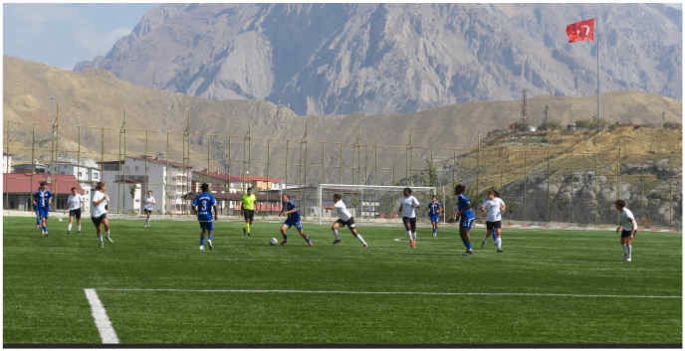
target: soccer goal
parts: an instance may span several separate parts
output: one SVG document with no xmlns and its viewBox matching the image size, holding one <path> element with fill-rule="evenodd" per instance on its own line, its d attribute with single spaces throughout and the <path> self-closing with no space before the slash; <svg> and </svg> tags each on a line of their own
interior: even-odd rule
<svg viewBox="0 0 685 351">
<path fill-rule="evenodd" d="M 345 184 L 320 184 L 317 189 L 318 211 L 317 215 L 319 224 L 333 221 L 338 217 L 334 210 L 323 210 L 321 206 L 333 206 L 333 194 L 340 194 L 348 209 L 357 221 L 378 223 L 393 222 L 399 218 L 398 211 L 403 194 L 403 190 L 406 186 L 353 185 Z M 429 223 L 428 206 L 432 196 L 437 194 L 435 187 L 410 187 L 421 206 L 416 211 L 417 218 L 424 219 L 425 223 Z"/>
</svg>

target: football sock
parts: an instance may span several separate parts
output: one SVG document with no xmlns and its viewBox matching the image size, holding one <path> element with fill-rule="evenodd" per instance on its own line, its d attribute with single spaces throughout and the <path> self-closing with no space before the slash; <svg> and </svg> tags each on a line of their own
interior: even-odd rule
<svg viewBox="0 0 685 351">
<path fill-rule="evenodd" d="M 41 223 L 41 221 L 39 217 L 36 217 L 36 225 L 40 225 Z"/>
<path fill-rule="evenodd" d="M 81 225 L 78 225 L 78 232 L 81 232 Z"/>
<path fill-rule="evenodd" d="M 308 237 L 306 237 L 305 240 L 308 244 L 309 243 L 311 242 L 311 239 Z"/>
<path fill-rule="evenodd" d="M 108 237 L 109 239 L 110 235 L 110 231 L 108 231 L 110 230 L 106 231 L 106 237 Z"/>
<path fill-rule="evenodd" d="M 282 235 L 284 241 L 288 241 L 288 239 L 287 235 Z"/>
<path fill-rule="evenodd" d="M 497 248 L 501 250 L 502 246 L 502 238 L 500 237 L 499 236 L 496 242 L 497 246 Z"/>
<path fill-rule="evenodd" d="M 68 224 L 68 231 L 71 231 L 72 229 L 72 224 Z"/>
<path fill-rule="evenodd" d="M 331 231 L 334 233 L 333 234 L 335 238 L 335 240 L 340 240 L 339 233 L 340 232 L 336 229 Z"/>
<path fill-rule="evenodd" d="M 208 236 L 209 240 L 213 240 L 213 234 L 209 234 L 209 238 Z"/>
<path fill-rule="evenodd" d="M 104 241 L 103 240 L 102 234 L 97 234 L 98 240 L 100 242 Z"/>
<path fill-rule="evenodd" d="M 416 231 L 415 233 L 414 231 L 412 234 L 412 238 L 415 242 L 416 241 L 417 235 Z"/>
<path fill-rule="evenodd" d="M 498 239 L 498 236 L 496 230 L 493 229 L 492 234 L 493 239 L 496 243 Z"/>
<path fill-rule="evenodd" d="M 624 256 L 627 256 L 628 254 L 628 246 L 626 244 L 622 244 L 622 245 Z"/>
<path fill-rule="evenodd" d="M 465 245 L 466 245 L 468 251 L 472 251 L 472 246 L 470 241 L 465 241 Z"/>
<path fill-rule="evenodd" d="M 627 254 L 628 258 L 632 258 L 632 245 L 627 245 Z"/>
<path fill-rule="evenodd" d="M 203 246 L 204 244 L 205 237 L 203 236 L 201 236 L 200 239 L 200 246 Z"/>
<path fill-rule="evenodd" d="M 363 238 L 361 234 L 362 233 L 357 233 L 356 238 L 357 236 L 357 238 L 363 245 L 367 245 L 367 244 Z"/>
<path fill-rule="evenodd" d="M 412 233 L 411 231 L 407 231 L 407 234 L 410 240 L 413 240 Z"/>
</svg>

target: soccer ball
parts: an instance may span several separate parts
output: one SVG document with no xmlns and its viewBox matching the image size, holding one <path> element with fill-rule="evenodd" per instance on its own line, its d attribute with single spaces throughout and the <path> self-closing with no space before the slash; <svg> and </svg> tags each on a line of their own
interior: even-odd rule
<svg viewBox="0 0 685 351">
<path fill-rule="evenodd" d="M 61 222 L 64 220 L 62 218 L 58 218 L 58 221 Z"/>
<path fill-rule="evenodd" d="M 270 245 L 273 246 L 277 245 L 278 244 L 278 240 L 274 237 L 272 237 L 269 242 Z"/>
</svg>

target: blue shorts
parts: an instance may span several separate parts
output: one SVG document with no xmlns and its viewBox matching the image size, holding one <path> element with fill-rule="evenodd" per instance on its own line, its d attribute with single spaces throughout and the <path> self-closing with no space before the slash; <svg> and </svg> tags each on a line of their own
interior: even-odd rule
<svg viewBox="0 0 685 351">
<path fill-rule="evenodd" d="M 285 225 L 289 228 L 293 226 L 295 226 L 298 230 L 302 230 L 303 226 L 302 225 L 301 220 L 287 220 L 284 222 L 284 226 Z"/>
<path fill-rule="evenodd" d="M 201 221 L 199 222 L 200 226 L 203 231 L 214 231 L 214 224 L 213 220 L 209 221 Z"/>
<path fill-rule="evenodd" d="M 36 211 L 38 217 L 42 219 L 47 219 L 49 215 L 49 208 L 37 208 Z"/>
<path fill-rule="evenodd" d="M 475 219 L 474 217 L 462 217 L 460 220 L 459 226 L 462 228 L 471 229 Z"/>
<path fill-rule="evenodd" d="M 435 215 L 431 216 L 431 222 L 434 223 L 438 223 L 440 219 L 440 216 L 438 215 Z"/>
</svg>

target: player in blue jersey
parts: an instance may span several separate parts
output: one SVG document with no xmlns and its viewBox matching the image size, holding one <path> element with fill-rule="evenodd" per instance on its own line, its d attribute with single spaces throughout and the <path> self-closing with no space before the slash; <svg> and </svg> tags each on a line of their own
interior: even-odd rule
<svg viewBox="0 0 685 351">
<path fill-rule="evenodd" d="M 213 195 L 209 191 L 209 186 L 206 182 L 201 185 L 202 193 L 197 195 L 192 204 L 193 208 L 197 215 L 200 226 L 202 230 L 200 237 L 200 251 L 204 253 L 204 247 L 205 235 L 208 235 L 207 243 L 210 250 L 214 248 L 213 242 L 214 226 L 214 221 L 219 219 L 218 218 L 216 207 L 216 200 Z"/>
<path fill-rule="evenodd" d="M 470 201 L 464 194 L 466 187 L 464 184 L 458 184 L 455 188 L 455 194 L 457 197 L 455 220 L 459 220 L 459 230 L 462 241 L 466 247 L 466 251 L 463 255 L 467 256 L 473 254 L 473 250 L 470 238 L 470 231 L 475 220 L 475 216 L 472 210 Z"/>
<path fill-rule="evenodd" d="M 437 196 L 433 195 L 431 201 L 428 206 L 430 219 L 431 220 L 433 237 L 437 237 L 438 226 L 441 214 L 442 214 L 442 209 L 441 205 L 438 201 Z"/>
<path fill-rule="evenodd" d="M 286 232 L 290 227 L 295 226 L 298 231 L 300 235 L 306 242 L 309 247 L 314 246 L 311 240 L 305 233 L 302 226 L 300 213 L 298 208 L 290 198 L 288 194 L 282 194 L 282 209 L 278 216 L 287 216 L 286 220 L 281 227 L 281 232 L 283 239 L 280 245 L 284 245 L 287 244 L 288 240 Z"/>
<path fill-rule="evenodd" d="M 41 229 L 41 220 L 40 215 L 38 209 L 38 207 L 34 205 L 33 207 L 34 213 L 35 211 L 36 225 L 36 229 Z M 39 191 L 40 191 L 40 187 L 36 190 Z"/>
<path fill-rule="evenodd" d="M 50 207 L 52 200 L 53 195 L 47 188 L 47 182 L 42 181 L 38 190 L 34 195 L 33 205 L 41 221 L 40 225 L 42 230 L 43 237 L 48 237 L 48 229 L 47 224 L 49 213 Z"/>
</svg>

